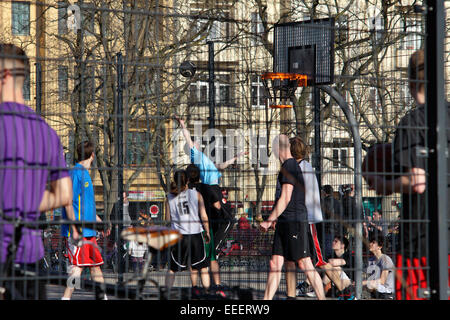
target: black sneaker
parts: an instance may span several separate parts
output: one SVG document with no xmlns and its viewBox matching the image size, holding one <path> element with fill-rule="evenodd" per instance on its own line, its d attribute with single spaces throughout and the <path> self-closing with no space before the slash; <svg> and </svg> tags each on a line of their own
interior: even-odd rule
<svg viewBox="0 0 450 320">
<path fill-rule="evenodd" d="M 225 288 L 223 286 L 219 285 L 212 285 L 210 289 L 210 293 L 211 293 L 223 299 L 227 298 L 227 294 L 225 292 Z"/>
<path fill-rule="evenodd" d="M 296 288 L 296 296 L 299 297 L 306 297 L 308 292 L 312 291 L 309 284 L 305 281 L 301 281 L 303 282 L 299 282 Z"/>
<path fill-rule="evenodd" d="M 338 296 L 338 300 L 356 300 L 355 291 L 355 289 L 353 285 L 351 285 L 340 291 L 338 291 L 337 296 Z"/>
<path fill-rule="evenodd" d="M 193 286 L 191 289 L 191 295 L 192 299 L 197 299 L 204 295 L 204 289 L 197 286 Z"/>
</svg>

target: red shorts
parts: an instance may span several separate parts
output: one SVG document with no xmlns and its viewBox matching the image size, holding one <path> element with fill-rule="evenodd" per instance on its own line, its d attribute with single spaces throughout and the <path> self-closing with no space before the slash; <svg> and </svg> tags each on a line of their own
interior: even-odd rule
<svg viewBox="0 0 450 320">
<path fill-rule="evenodd" d="M 402 255 L 397 254 L 396 259 L 396 275 L 395 279 L 396 299 L 399 300 L 425 300 L 425 298 L 418 298 L 418 288 L 425 288 L 429 287 L 426 275 L 427 261 L 426 257 L 416 258 L 411 259 L 409 258 L 404 259 Z M 449 270 L 448 282 L 450 287 L 450 268 Z M 448 257 L 448 264 L 450 267 L 450 254 Z"/>
<path fill-rule="evenodd" d="M 70 263 L 75 266 L 84 267 L 88 267 L 99 266 L 104 263 L 99 249 L 97 244 L 96 237 L 90 237 L 84 238 L 83 236 L 83 243 L 81 247 L 78 247 L 68 242 L 67 246 L 68 256 Z"/>
</svg>

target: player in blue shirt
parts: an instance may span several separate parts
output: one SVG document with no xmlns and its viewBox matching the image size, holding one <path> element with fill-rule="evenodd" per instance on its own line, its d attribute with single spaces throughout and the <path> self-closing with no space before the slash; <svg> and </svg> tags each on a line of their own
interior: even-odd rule
<svg viewBox="0 0 450 320">
<path fill-rule="evenodd" d="M 73 199 L 72 203 L 74 214 L 74 218 L 78 221 L 93 222 L 97 221 L 96 209 L 95 202 L 93 185 L 88 170 L 79 163 L 78 162 L 70 172 L 73 188 Z M 81 228 L 83 237 L 91 237 L 96 236 L 96 231 L 88 228 Z M 62 225 L 61 231 L 63 236 L 68 237 L 72 235 L 68 225 Z M 67 220 L 67 211 L 63 207 L 63 218 Z"/>
<path fill-rule="evenodd" d="M 176 117 L 180 124 L 184 136 L 190 151 L 190 157 L 191 163 L 195 164 L 200 170 L 200 178 L 202 183 L 210 185 L 220 185 L 220 178 L 222 175 L 219 170 L 224 170 L 236 161 L 240 157 L 249 153 L 247 152 L 241 152 L 236 156 L 231 159 L 224 162 L 216 164 L 204 154 L 201 150 L 200 145 L 196 142 L 192 141 L 190 134 L 185 125 L 184 120 Z"/>
<path fill-rule="evenodd" d="M 63 209 L 63 218 L 75 221 L 92 222 L 102 222 L 101 218 L 96 213 L 94 190 L 93 185 L 88 171 L 95 157 L 93 143 L 88 141 L 78 145 L 77 152 L 81 160 L 71 171 L 71 175 L 73 187 L 73 202 Z M 71 267 L 69 270 L 70 275 L 69 279 L 76 279 L 80 277 L 84 267 L 89 267 L 91 276 L 93 280 L 99 283 L 104 283 L 103 275 L 100 266 L 104 264 L 96 239 L 96 231 L 82 226 L 78 229 L 75 225 L 70 226 L 62 225 L 62 235 L 68 238 L 71 237 L 75 240 L 81 240 L 81 246 L 78 246 L 71 241 L 67 241 L 67 250 Z M 70 300 L 74 288 L 69 281 L 62 298 L 64 300 Z M 96 286 L 96 298 L 107 299 L 106 295 L 100 286 Z M 109 236 L 109 229 L 105 234 Z"/>
</svg>

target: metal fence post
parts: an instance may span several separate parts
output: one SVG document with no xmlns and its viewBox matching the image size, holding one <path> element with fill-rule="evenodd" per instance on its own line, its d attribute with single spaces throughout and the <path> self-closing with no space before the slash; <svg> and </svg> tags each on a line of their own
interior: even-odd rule
<svg viewBox="0 0 450 320">
<path fill-rule="evenodd" d="M 42 73 L 41 64 L 42 63 L 39 62 L 35 63 L 36 69 L 36 113 L 40 115 L 41 115 L 42 111 Z"/>
<path fill-rule="evenodd" d="M 431 300 L 448 300 L 448 251 L 447 244 L 448 238 L 447 221 L 448 217 L 447 182 L 448 178 L 447 163 L 447 108 L 445 99 L 444 64 L 445 14 L 444 0 L 428 0 L 426 11 L 426 42 L 425 51 L 426 55 L 425 68 L 427 84 L 426 89 L 426 105 L 429 149 L 428 178 L 427 188 L 428 198 L 427 204 L 430 216 L 429 235 L 429 262 L 430 270 L 429 274 L 430 296 Z"/>
<path fill-rule="evenodd" d="M 321 133 L 320 129 L 321 125 L 320 108 L 320 88 L 314 85 L 314 153 L 313 157 L 314 157 L 313 165 L 315 169 L 318 183 L 319 185 L 319 189 L 321 189 L 321 180 L 322 182 L 321 175 L 322 177 L 321 168 Z"/>
<path fill-rule="evenodd" d="M 209 41 L 207 42 L 208 46 L 208 67 L 209 75 L 208 79 L 209 83 L 209 127 L 210 129 L 215 127 L 215 87 L 214 82 L 215 78 L 214 53 L 214 43 L 213 41 Z"/>
<path fill-rule="evenodd" d="M 123 160 L 123 60 L 122 53 L 118 52 L 117 55 L 117 100 L 116 123 L 116 128 L 117 132 L 116 136 L 117 146 L 117 168 L 118 190 L 117 217 L 117 222 L 116 242 L 118 245 L 118 264 L 119 282 L 123 282 L 124 262 L 123 256 L 124 256 L 123 240 L 120 238 L 120 234 L 123 228 Z"/>
<path fill-rule="evenodd" d="M 355 225 L 355 272 L 356 294 L 357 299 L 361 299 L 362 291 L 362 270 L 363 266 L 362 251 L 363 238 L 362 231 L 362 222 L 363 218 L 362 213 L 363 209 L 362 204 L 362 174 L 361 170 L 362 162 L 362 146 L 358 123 L 345 100 L 338 91 L 330 86 L 320 86 L 320 89 L 322 89 L 334 99 L 343 111 L 349 123 L 350 131 L 353 137 L 354 147 L 354 167 L 355 173 L 354 177 L 355 193 L 355 202 L 357 214 L 354 218 L 356 222 Z"/>
</svg>

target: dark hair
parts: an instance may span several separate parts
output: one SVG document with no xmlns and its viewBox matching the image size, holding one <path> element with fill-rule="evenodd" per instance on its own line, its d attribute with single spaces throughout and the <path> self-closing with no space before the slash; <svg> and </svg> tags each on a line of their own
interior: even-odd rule
<svg viewBox="0 0 450 320">
<path fill-rule="evenodd" d="M 371 242 L 375 242 L 373 241 L 377 242 L 378 246 L 383 247 L 384 243 L 384 238 L 383 236 L 379 234 L 374 234 L 376 235 L 372 235 L 369 240 Z"/>
<path fill-rule="evenodd" d="M 344 248 L 346 251 L 349 245 L 349 240 L 345 237 L 337 235 L 336 234 L 335 239 L 337 239 L 344 244 Z"/>
<path fill-rule="evenodd" d="M 301 137 L 297 136 L 289 139 L 290 145 L 290 149 L 292 156 L 296 159 L 304 159 L 308 157 L 309 153 L 309 148 L 305 143 Z"/>
<path fill-rule="evenodd" d="M 327 185 L 323 186 L 323 191 L 327 194 L 332 195 L 334 191 L 333 187 L 330 185 Z"/>
<path fill-rule="evenodd" d="M 350 193 L 353 189 L 351 185 L 349 184 L 344 184 L 346 185 L 341 185 L 341 190 L 343 194 L 346 194 Z"/>
<path fill-rule="evenodd" d="M 20 72 L 21 67 L 17 67 L 15 72 L 12 72 L 14 76 L 25 76 L 29 74 L 29 60 L 24 50 L 11 43 L 0 43 L 0 60 L 11 60 L 20 61 L 24 65 L 23 72 Z M 0 61 L 0 70 L 2 67 L 3 62 Z"/>
<path fill-rule="evenodd" d="M 187 189 L 187 176 L 185 171 L 183 170 L 178 170 L 174 172 L 173 176 L 173 180 L 170 185 L 170 191 L 172 194 L 177 195 Z"/>
<path fill-rule="evenodd" d="M 189 183 L 196 183 L 200 182 L 200 171 L 198 167 L 194 164 L 190 164 L 186 169 L 186 173 Z"/>
<path fill-rule="evenodd" d="M 408 70 L 408 76 L 411 81 L 410 86 L 415 88 L 419 91 L 423 90 L 424 86 L 425 74 L 425 58 L 424 51 L 421 49 L 416 51 L 411 55 L 409 59 Z"/>
<path fill-rule="evenodd" d="M 93 143 L 89 141 L 86 141 L 79 144 L 78 143 L 77 149 L 77 153 L 79 161 L 82 161 L 90 158 L 93 153 L 95 149 L 94 145 Z"/>
</svg>

